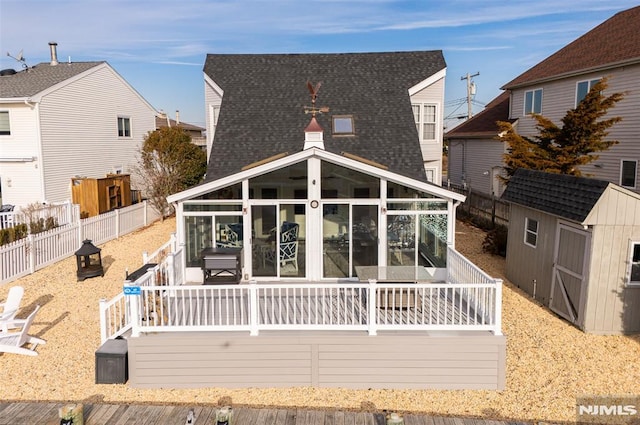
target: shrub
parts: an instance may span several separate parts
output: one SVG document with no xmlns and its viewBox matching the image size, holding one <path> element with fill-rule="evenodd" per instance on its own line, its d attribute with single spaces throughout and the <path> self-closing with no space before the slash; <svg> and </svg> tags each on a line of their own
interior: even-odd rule
<svg viewBox="0 0 640 425">
<path fill-rule="evenodd" d="M 0 230 L 0 246 L 11 243 L 24 238 L 28 235 L 28 228 L 26 224 L 18 224 L 13 227 L 8 228 Z"/>
<path fill-rule="evenodd" d="M 483 251 L 489 253 L 505 257 L 506 255 L 508 228 L 503 225 L 496 225 L 494 228 L 488 231 L 483 242 L 482 247 Z"/>
</svg>

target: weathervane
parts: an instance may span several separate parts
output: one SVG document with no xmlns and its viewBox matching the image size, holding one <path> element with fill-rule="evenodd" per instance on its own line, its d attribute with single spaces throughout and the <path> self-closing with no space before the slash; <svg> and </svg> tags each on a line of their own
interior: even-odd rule
<svg viewBox="0 0 640 425">
<path fill-rule="evenodd" d="M 316 103 L 317 95 L 322 83 L 318 82 L 315 86 L 309 81 L 307 81 L 307 87 L 311 95 L 311 101 L 312 107 L 305 107 L 305 114 L 311 113 L 313 118 L 318 113 L 325 113 L 329 112 L 329 107 L 324 107 L 316 108 L 315 103 Z"/>
<path fill-rule="evenodd" d="M 23 56 L 23 50 L 21 50 L 16 57 L 12 56 L 8 51 L 6 55 L 12 58 L 21 63 L 23 68 L 26 69 L 28 68 L 28 65 L 26 64 L 26 60 Z"/>
</svg>

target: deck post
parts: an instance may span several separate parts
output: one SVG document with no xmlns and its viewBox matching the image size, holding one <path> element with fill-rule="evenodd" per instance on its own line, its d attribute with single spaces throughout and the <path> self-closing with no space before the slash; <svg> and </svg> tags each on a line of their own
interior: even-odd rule
<svg viewBox="0 0 640 425">
<path fill-rule="evenodd" d="M 177 240 L 176 233 L 174 232 L 172 232 L 170 238 L 171 252 L 174 253 L 177 251 Z"/>
<path fill-rule="evenodd" d="M 377 335 L 376 310 L 377 310 L 376 295 L 376 289 L 377 279 L 369 279 L 368 297 L 367 301 L 368 315 L 368 331 L 369 335 Z"/>
<path fill-rule="evenodd" d="M 167 268 L 166 274 L 167 276 L 167 280 L 166 282 L 162 282 L 159 284 L 164 285 L 168 285 L 172 286 L 176 285 L 174 260 L 174 256 L 173 251 L 172 252 L 168 254 L 166 258 Z"/>
<path fill-rule="evenodd" d="M 105 316 L 107 313 L 107 306 L 106 308 L 107 301 L 105 298 L 101 298 L 99 301 L 100 322 L 101 344 L 107 340 L 107 320 Z"/>
<path fill-rule="evenodd" d="M 133 337 L 140 337 L 140 329 L 139 325 L 140 321 L 140 315 L 139 308 L 140 304 L 139 301 L 139 297 L 146 296 L 146 292 L 145 294 L 135 295 L 127 295 L 132 298 L 130 298 L 129 303 L 130 311 L 131 335 Z M 125 294 L 125 299 L 127 296 Z"/>
<path fill-rule="evenodd" d="M 250 324 L 250 336 L 256 336 L 259 334 L 258 321 L 258 299 L 257 292 L 258 288 L 256 279 L 249 282 L 249 302 Z"/>
<path fill-rule="evenodd" d="M 493 334 L 497 336 L 501 336 L 502 334 L 501 328 L 502 316 L 502 291 L 503 283 L 502 279 L 495 279 L 495 307 L 494 305 L 495 313 L 495 321 Z"/>
</svg>

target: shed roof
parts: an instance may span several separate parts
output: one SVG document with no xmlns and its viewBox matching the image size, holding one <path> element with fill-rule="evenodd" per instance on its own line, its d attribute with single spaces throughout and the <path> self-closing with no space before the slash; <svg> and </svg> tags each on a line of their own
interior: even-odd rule
<svg viewBox="0 0 640 425">
<path fill-rule="evenodd" d="M 510 179 L 506 189 L 501 198 L 509 202 L 545 212 L 564 218 L 582 223 L 587 217 L 611 182 L 590 178 L 544 172 L 534 170 L 518 169 Z"/>
<path fill-rule="evenodd" d="M 504 91 L 493 100 L 479 113 L 446 133 L 445 138 L 492 138 L 498 135 L 498 129 L 497 122 L 500 121 L 514 122 L 515 120 L 509 118 L 509 109 L 510 97 L 509 92 Z"/>
<path fill-rule="evenodd" d="M 224 94 L 211 152 L 206 180 L 213 180 L 238 172 L 245 165 L 285 152 L 293 153 L 302 150 L 304 143 L 304 130 L 310 122 L 310 116 L 305 114 L 304 108 L 312 105 L 306 81 L 322 84 L 317 97 L 316 107 L 329 107 L 329 113 L 317 115 L 317 121 L 324 130 L 324 145 L 326 150 L 336 153 L 348 152 L 388 166 L 391 171 L 426 182 L 418 136 L 415 125 L 408 90 L 444 69 L 446 65 L 441 51 L 419 51 L 413 52 L 323 54 L 268 54 L 242 55 L 208 54 L 204 68 L 205 74 L 223 90 Z M 332 115 L 352 115 L 356 134 L 352 136 L 332 136 Z"/>
<path fill-rule="evenodd" d="M 503 86 L 502 89 L 510 89 L 560 77 L 567 75 L 582 73 L 605 67 L 616 66 L 621 66 L 627 63 L 640 62 L 640 32 L 638 28 L 640 20 L 640 5 L 633 8 L 620 12 L 539 63 Z"/>
<path fill-rule="evenodd" d="M 100 62 L 83 62 L 61 63 L 57 65 L 52 65 L 48 62 L 44 62 L 13 74 L 0 76 L 0 99 L 21 98 L 27 98 L 35 95 L 64 81 L 106 62 L 102 61 Z"/>
</svg>

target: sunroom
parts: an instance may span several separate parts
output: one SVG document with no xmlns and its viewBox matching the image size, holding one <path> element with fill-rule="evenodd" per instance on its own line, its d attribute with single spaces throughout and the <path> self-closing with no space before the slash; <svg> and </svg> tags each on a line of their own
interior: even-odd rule
<svg viewBox="0 0 640 425">
<path fill-rule="evenodd" d="M 361 280 L 376 271 L 409 273 L 420 281 L 442 281 L 446 279 L 447 247 L 454 244 L 455 207 L 464 197 L 431 184 L 418 181 L 387 171 L 384 166 L 346 153 L 338 155 L 314 147 L 298 153 L 268 159 L 262 164 L 252 164 L 236 175 L 210 182 L 170 197 L 177 210 L 177 240 L 185 249 L 185 281 L 192 283 L 204 283 L 202 250 L 213 248 L 237 248 L 240 256 L 242 273 L 238 281 L 305 281 L 312 282 Z"/>
</svg>

